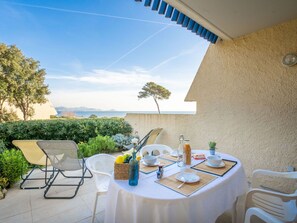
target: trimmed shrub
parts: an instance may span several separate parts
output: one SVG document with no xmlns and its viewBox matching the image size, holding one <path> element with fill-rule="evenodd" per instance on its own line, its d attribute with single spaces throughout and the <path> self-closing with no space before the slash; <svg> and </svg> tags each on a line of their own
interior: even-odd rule
<svg viewBox="0 0 297 223">
<path fill-rule="evenodd" d="M 89 157 L 96 154 L 103 153 L 110 153 L 115 152 L 117 151 L 115 143 L 112 138 L 108 136 L 104 136 L 98 135 L 98 136 L 94 138 L 90 138 L 88 142 L 86 143 L 81 142 L 81 143 L 78 144 L 79 150 L 79 154 L 83 155 L 83 157 Z"/>
<path fill-rule="evenodd" d="M 126 135 L 130 134 L 132 131 L 131 125 L 121 118 L 95 118 L 93 119 L 83 119 L 61 120 L 44 120 L 22 121 L 4 123 L 0 124 L 0 139 L 2 139 L 7 148 L 13 147 L 12 143 L 11 145 L 12 140 L 21 139 L 19 140 L 28 139 L 34 139 L 53 140 L 57 139 L 64 140 L 66 139 L 73 140 L 77 143 L 82 142 L 87 142 L 89 138 L 93 138 L 98 135 L 109 136 L 115 135 L 119 133 Z"/>
<path fill-rule="evenodd" d="M 12 185 L 20 179 L 20 176 L 26 173 L 28 169 L 28 164 L 27 162 L 20 151 L 15 149 L 10 149 L 12 150 L 6 150 L 1 154 L 0 155 L 0 177 L 3 178 L 7 178 L 10 186 Z"/>
</svg>

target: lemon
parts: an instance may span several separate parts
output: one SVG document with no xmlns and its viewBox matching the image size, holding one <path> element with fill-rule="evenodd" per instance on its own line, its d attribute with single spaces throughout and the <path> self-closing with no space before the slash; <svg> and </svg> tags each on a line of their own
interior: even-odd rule
<svg viewBox="0 0 297 223">
<path fill-rule="evenodd" d="M 124 161 L 124 157 L 122 155 L 118 155 L 120 156 L 117 156 L 115 162 L 118 164 L 122 164 Z"/>
<path fill-rule="evenodd" d="M 141 160 L 141 156 L 137 156 L 136 160 L 137 159 L 139 162 Z"/>
</svg>

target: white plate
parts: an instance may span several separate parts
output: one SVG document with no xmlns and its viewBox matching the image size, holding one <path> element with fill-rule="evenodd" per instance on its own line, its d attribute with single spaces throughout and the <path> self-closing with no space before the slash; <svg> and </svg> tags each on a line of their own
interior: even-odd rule
<svg viewBox="0 0 297 223">
<path fill-rule="evenodd" d="M 178 157 L 178 155 L 177 151 L 173 151 L 173 152 L 169 154 L 174 157 Z M 179 156 L 182 156 L 182 153 L 179 153 Z"/>
<path fill-rule="evenodd" d="M 225 166 L 225 163 L 223 161 L 219 164 L 221 165 L 216 166 L 211 164 L 207 161 L 206 160 L 205 164 L 210 167 L 217 168 L 221 168 Z"/>
<path fill-rule="evenodd" d="M 183 182 L 190 183 L 194 183 L 199 181 L 200 179 L 200 177 L 193 173 L 179 173 L 175 178 L 180 181 Z"/>
<path fill-rule="evenodd" d="M 151 167 L 158 166 L 160 163 L 158 160 L 155 164 L 151 165 L 147 164 L 143 159 L 142 162 L 145 166 L 147 166 Z"/>
</svg>

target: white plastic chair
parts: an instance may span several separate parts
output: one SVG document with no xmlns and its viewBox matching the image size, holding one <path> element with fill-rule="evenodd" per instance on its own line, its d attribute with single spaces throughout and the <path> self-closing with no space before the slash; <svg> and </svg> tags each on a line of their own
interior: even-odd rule
<svg viewBox="0 0 297 223">
<path fill-rule="evenodd" d="M 288 194 L 277 192 L 261 189 L 251 189 L 248 193 L 246 199 L 246 208 L 245 223 L 250 223 L 252 216 L 256 216 L 264 221 L 268 223 L 293 222 L 297 222 L 297 189 L 293 194 Z M 258 187 L 259 185 L 256 180 L 258 177 L 265 176 L 277 177 L 291 179 L 297 179 L 297 172 L 279 172 L 264 170 L 257 170 L 253 172 L 252 181 L 252 187 Z"/>
<path fill-rule="evenodd" d="M 141 148 L 140 152 L 140 156 L 142 156 L 142 157 L 147 154 L 161 155 L 164 154 L 169 153 L 169 154 L 173 152 L 172 148 L 168 147 L 170 146 L 159 144 L 150 144 L 152 145 L 147 145 Z"/>
<path fill-rule="evenodd" d="M 95 177 L 95 181 L 97 189 L 96 197 L 94 207 L 92 219 L 92 223 L 93 223 L 96 215 L 96 211 L 98 196 L 102 195 L 100 194 L 105 194 L 108 190 L 110 179 L 114 170 L 114 167 L 115 157 L 107 154 L 98 154 L 88 158 L 86 161 L 86 165 L 88 169 L 92 172 Z"/>
</svg>

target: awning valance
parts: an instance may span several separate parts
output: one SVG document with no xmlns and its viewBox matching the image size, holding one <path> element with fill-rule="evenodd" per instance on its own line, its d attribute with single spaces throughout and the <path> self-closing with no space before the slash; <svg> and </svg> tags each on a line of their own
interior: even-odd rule
<svg viewBox="0 0 297 223">
<path fill-rule="evenodd" d="M 212 43 L 216 43 L 218 36 L 213 33 L 202 26 L 186 15 L 182 13 L 173 7 L 169 4 L 162 0 L 144 0 L 144 6 L 149 7 L 151 7 L 152 10 L 157 11 L 158 11 L 158 14 L 165 15 L 166 18 L 170 18 L 172 22 L 173 21 L 177 22 L 177 24 L 179 24 L 183 27 L 187 28 L 187 30 L 189 30 Z M 142 2 L 142 0 L 136 0 L 134 1 L 141 2 Z"/>
</svg>

